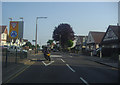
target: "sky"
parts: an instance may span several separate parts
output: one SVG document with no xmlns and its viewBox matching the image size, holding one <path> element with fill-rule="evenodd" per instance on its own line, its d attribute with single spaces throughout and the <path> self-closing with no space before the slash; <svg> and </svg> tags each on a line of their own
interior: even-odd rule
<svg viewBox="0 0 120 85">
<path fill-rule="evenodd" d="M 118 19 L 118 23 L 120 24 L 120 0 L 118 4 L 118 8 L 119 12 L 118 10 L 118 17 L 119 15 Z"/>
<path fill-rule="evenodd" d="M 41 17 L 45 16 L 49 18 L 45 19 L 39 19 L 38 22 L 38 44 L 44 45 L 50 39 L 52 39 L 52 36 L 55 26 L 57 26 L 62 23 L 66 23 L 70 24 L 73 29 L 73 30 L 75 33 L 75 35 L 88 35 L 89 31 L 101 31 L 105 32 L 106 31 L 108 26 L 111 25 L 116 25 L 118 22 L 118 3 L 116 2 L 2 2 L 2 23 L 3 25 L 7 25 L 9 31 L 9 21 L 11 20 L 7 19 L 11 17 L 13 18 L 13 21 L 20 21 L 20 19 L 18 18 L 23 17 L 24 19 L 24 39 L 27 39 L 32 42 L 35 38 L 36 24 L 36 17 Z"/>
</svg>

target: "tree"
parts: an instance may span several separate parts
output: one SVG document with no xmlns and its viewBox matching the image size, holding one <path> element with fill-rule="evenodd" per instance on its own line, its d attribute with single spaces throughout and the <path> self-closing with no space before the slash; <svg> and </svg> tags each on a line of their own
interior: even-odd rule
<svg viewBox="0 0 120 85">
<path fill-rule="evenodd" d="M 47 45 L 42 45 L 42 49 L 44 49 L 46 46 Z"/>
<path fill-rule="evenodd" d="M 27 43 L 21 47 L 23 47 L 28 46 L 30 49 L 32 45 L 31 42 L 27 41 L 29 42 L 25 42 Z"/>
<path fill-rule="evenodd" d="M 33 45 L 31 45 L 32 50 L 35 49 L 35 46 Z"/>
<path fill-rule="evenodd" d="M 67 46 L 70 47 L 74 46 L 73 45 L 73 41 L 72 40 L 68 40 Z"/>
<path fill-rule="evenodd" d="M 52 45 L 52 44 L 54 40 L 49 40 L 46 42 L 50 45 Z"/>
<path fill-rule="evenodd" d="M 40 46 L 41 45 L 37 44 L 37 48 L 40 48 Z"/>
<path fill-rule="evenodd" d="M 59 41 L 60 45 L 64 48 L 68 47 L 67 43 L 68 45 L 68 40 L 74 40 L 74 33 L 71 26 L 68 24 L 63 24 L 63 23 L 59 25 L 58 26 L 57 28 L 56 26 L 53 32 L 53 36 L 52 36 L 55 41 Z"/>
</svg>

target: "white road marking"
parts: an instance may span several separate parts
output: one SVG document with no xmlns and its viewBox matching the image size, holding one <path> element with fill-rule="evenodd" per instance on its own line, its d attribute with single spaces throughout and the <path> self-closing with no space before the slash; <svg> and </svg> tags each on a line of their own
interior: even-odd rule
<svg viewBox="0 0 120 85">
<path fill-rule="evenodd" d="M 70 57 L 72 57 L 71 55 Z"/>
<path fill-rule="evenodd" d="M 50 63 L 46 64 L 43 60 L 42 63 L 46 66 L 47 66 L 53 63 L 55 61 L 50 61 Z"/>
<path fill-rule="evenodd" d="M 52 55 L 49 57 L 63 57 L 60 55 Z"/>
<path fill-rule="evenodd" d="M 75 72 L 75 70 L 74 70 L 67 64 L 66 64 L 71 71 Z"/>
<path fill-rule="evenodd" d="M 62 58 L 61 60 L 64 62 L 65 62 Z"/>
<path fill-rule="evenodd" d="M 42 62 L 46 67 L 46 62 L 45 64 L 43 60 Z"/>
<path fill-rule="evenodd" d="M 80 78 L 86 85 L 90 85 L 81 77 Z"/>
</svg>

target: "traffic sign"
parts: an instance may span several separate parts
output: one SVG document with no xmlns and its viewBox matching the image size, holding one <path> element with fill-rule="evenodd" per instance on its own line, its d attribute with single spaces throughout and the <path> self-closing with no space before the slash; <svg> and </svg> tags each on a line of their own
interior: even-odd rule
<svg viewBox="0 0 120 85">
<path fill-rule="evenodd" d="M 19 22 L 17 21 L 10 21 L 10 25 L 9 34 L 9 38 L 15 39 L 18 38 L 18 30 L 19 24 L 18 26 Z"/>
<path fill-rule="evenodd" d="M 13 31 L 10 33 L 11 37 L 15 38 L 17 36 L 17 32 L 15 31 Z"/>
</svg>

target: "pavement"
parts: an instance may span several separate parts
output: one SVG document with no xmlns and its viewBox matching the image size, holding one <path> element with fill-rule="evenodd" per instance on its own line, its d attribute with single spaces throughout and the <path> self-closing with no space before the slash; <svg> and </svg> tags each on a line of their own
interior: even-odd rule
<svg viewBox="0 0 120 85">
<path fill-rule="evenodd" d="M 117 68 L 118 68 L 118 61 L 117 60 L 109 59 L 111 58 L 106 58 L 102 57 L 102 58 L 95 56 L 85 56 L 87 59 L 95 62 L 101 64 L 112 67 Z M 81 56 L 79 54 L 71 53 L 70 54 L 70 55 L 79 56 Z"/>
<path fill-rule="evenodd" d="M 98 63 L 108 66 L 116 68 L 118 68 L 118 63 L 119 62 L 108 59 L 96 57 L 91 56 L 93 57 L 89 59 L 91 60 Z M 89 57 L 91 57 L 90 55 Z"/>
</svg>

